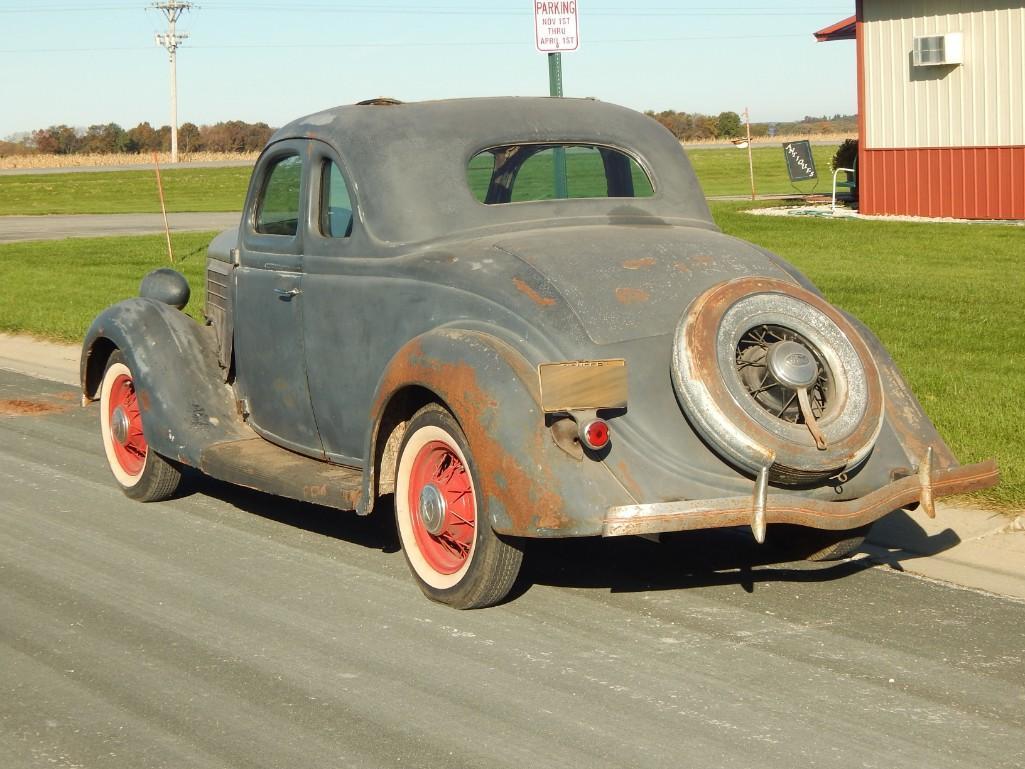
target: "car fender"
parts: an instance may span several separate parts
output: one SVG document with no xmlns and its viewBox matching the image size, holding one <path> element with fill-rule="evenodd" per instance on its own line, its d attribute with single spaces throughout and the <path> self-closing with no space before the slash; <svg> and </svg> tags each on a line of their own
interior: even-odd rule
<svg viewBox="0 0 1025 769">
<path fill-rule="evenodd" d="M 248 436 L 237 412 L 230 388 L 224 384 L 216 355 L 216 342 L 211 332 L 178 310 L 157 300 L 139 297 L 125 300 L 109 307 L 96 317 L 85 336 L 80 363 L 80 374 L 84 401 L 96 400 L 108 359 L 115 349 L 120 350 L 133 374 L 147 442 L 158 454 L 197 467 L 203 448 L 215 442 Z"/>
<path fill-rule="evenodd" d="M 394 396 L 411 387 L 429 391 L 455 416 L 469 443 L 480 486 L 479 494 L 486 500 L 492 527 L 500 534 L 535 537 L 600 535 L 605 511 L 619 500 L 633 499 L 602 461 L 592 458 L 575 459 L 557 446 L 540 405 L 540 388 L 536 369 L 507 342 L 481 331 L 446 327 L 418 336 L 403 346 L 390 362 L 381 379 L 373 402 L 373 425 L 367 437 L 365 457 L 380 457 L 378 441 L 388 440 L 381 430 L 382 418 Z M 365 512 L 369 512 L 376 489 L 373 461 L 365 474 L 363 496 Z"/>
<path fill-rule="evenodd" d="M 928 448 L 932 448 L 934 465 L 938 469 L 956 468 L 959 464 L 954 454 L 937 430 L 907 383 L 897 364 L 877 336 L 863 323 L 849 313 L 841 311 L 863 338 L 873 357 L 881 376 L 885 405 L 885 423 L 889 426 L 904 452 L 910 466 L 916 466 L 925 455 Z"/>
</svg>

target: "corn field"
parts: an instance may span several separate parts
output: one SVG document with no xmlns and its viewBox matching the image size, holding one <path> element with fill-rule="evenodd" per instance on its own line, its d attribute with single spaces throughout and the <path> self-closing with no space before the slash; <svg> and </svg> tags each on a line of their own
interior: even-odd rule
<svg viewBox="0 0 1025 769">
<path fill-rule="evenodd" d="M 84 167 L 107 167 L 128 166 L 153 167 L 153 155 L 143 153 L 123 154 L 69 154 L 59 155 L 37 154 L 14 155 L 0 158 L 0 169 L 54 169 Z M 193 153 L 179 153 L 179 162 L 208 162 L 241 161 L 255 162 L 259 153 L 195 152 Z M 158 159 L 161 166 L 170 164 L 170 153 L 158 153 Z"/>
</svg>

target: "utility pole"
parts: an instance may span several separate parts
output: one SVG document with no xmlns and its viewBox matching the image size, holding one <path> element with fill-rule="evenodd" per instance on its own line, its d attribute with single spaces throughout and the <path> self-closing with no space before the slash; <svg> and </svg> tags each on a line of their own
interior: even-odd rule
<svg viewBox="0 0 1025 769">
<path fill-rule="evenodd" d="M 168 50 L 170 64 L 171 126 L 171 163 L 178 163 L 178 151 L 177 132 L 178 128 L 177 113 L 176 62 L 176 51 L 181 42 L 188 37 L 187 33 L 176 33 L 176 23 L 183 12 L 192 8 L 194 3 L 177 0 L 165 0 L 161 2 L 155 2 L 150 6 L 161 11 L 167 20 L 169 30 L 165 33 L 156 33 L 156 43 Z"/>
<path fill-rule="evenodd" d="M 747 138 L 746 142 L 748 154 L 751 191 L 751 197 L 752 201 L 756 200 L 755 181 L 753 166 L 753 159 L 751 143 L 751 133 L 750 126 L 749 109 L 745 106 L 744 115 Z"/>
</svg>

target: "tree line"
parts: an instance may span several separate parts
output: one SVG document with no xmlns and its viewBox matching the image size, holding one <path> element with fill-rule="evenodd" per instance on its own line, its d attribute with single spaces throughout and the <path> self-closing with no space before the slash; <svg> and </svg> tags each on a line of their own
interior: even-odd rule
<svg viewBox="0 0 1025 769">
<path fill-rule="evenodd" d="M 725 111 L 716 116 L 667 110 L 657 112 L 649 110 L 645 113 L 663 125 L 680 140 L 686 141 L 736 138 L 746 134 L 746 129 L 739 114 L 732 111 Z M 751 123 L 751 134 L 755 137 L 778 135 L 810 135 L 826 133 L 857 133 L 857 115 L 836 115 L 830 116 L 805 116 L 801 121 Z"/>
<path fill-rule="evenodd" d="M 51 154 L 64 155 L 90 153 L 96 154 L 166 152 L 170 150 L 170 126 L 155 128 L 147 121 L 127 130 L 116 123 L 98 124 L 82 128 L 58 125 L 36 130 L 17 140 L 0 141 L 0 156 L 20 154 Z M 183 123 L 178 130 L 178 146 L 181 153 L 205 151 L 239 153 L 260 151 L 275 130 L 262 122 L 227 121 L 209 125 L 198 126 L 190 122 Z"/>
<path fill-rule="evenodd" d="M 24 154 L 50 154 L 63 155 L 87 153 L 99 154 L 165 152 L 170 151 L 170 125 L 154 128 L 148 121 L 126 130 L 116 123 L 98 124 L 82 128 L 59 125 L 33 131 L 20 139 L 0 141 L 0 156 Z M 252 123 L 235 120 L 200 126 L 188 121 L 179 127 L 178 138 L 179 151 L 185 154 L 202 151 L 240 153 L 261 151 L 275 129 L 262 122 Z M 645 113 L 662 124 L 682 141 L 735 138 L 747 133 L 738 112 L 726 111 L 715 116 L 669 110 L 659 112 L 649 111 Z M 751 135 L 761 137 L 779 134 L 804 135 L 840 132 L 857 134 L 857 117 L 849 115 L 807 116 L 800 121 L 772 123 L 751 123 Z"/>
</svg>

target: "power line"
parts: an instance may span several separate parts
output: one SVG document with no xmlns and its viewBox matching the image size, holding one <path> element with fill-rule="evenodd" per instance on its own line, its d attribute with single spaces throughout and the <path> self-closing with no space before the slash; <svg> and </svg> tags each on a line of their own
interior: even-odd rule
<svg viewBox="0 0 1025 769">
<path fill-rule="evenodd" d="M 190 50 L 206 51 L 250 48 L 305 49 L 386 48 L 445 48 L 468 47 L 523 47 L 523 40 L 507 41 L 427 41 L 328 43 L 293 43 L 265 42 L 211 45 L 189 45 Z M 752 35 L 694 36 L 653 38 L 614 38 L 589 40 L 589 45 L 647 44 L 658 43 L 739 40 L 762 40 L 792 38 L 808 38 L 808 34 L 798 33 Z M 87 52 L 135 52 L 149 49 L 137 47 L 94 47 L 85 48 L 0 49 L 0 54 Z"/>
<path fill-rule="evenodd" d="M 209 2 L 203 6 L 208 11 L 237 10 L 244 9 L 248 11 L 365 14 L 395 14 L 425 16 L 440 15 L 483 16 L 519 16 L 530 15 L 521 9 L 509 8 L 465 8 L 454 6 L 399 5 L 395 6 L 296 4 L 289 5 L 228 2 Z M 812 16 L 833 15 L 848 12 L 850 8 L 759 8 L 748 6 L 708 6 L 684 8 L 608 6 L 587 8 L 587 16 L 614 16 L 677 17 L 700 16 L 722 17 L 767 16 Z M 39 13 L 56 13 L 139 10 L 136 4 L 108 4 L 83 6 L 31 6 L 0 8 L 0 14 Z"/>
</svg>

